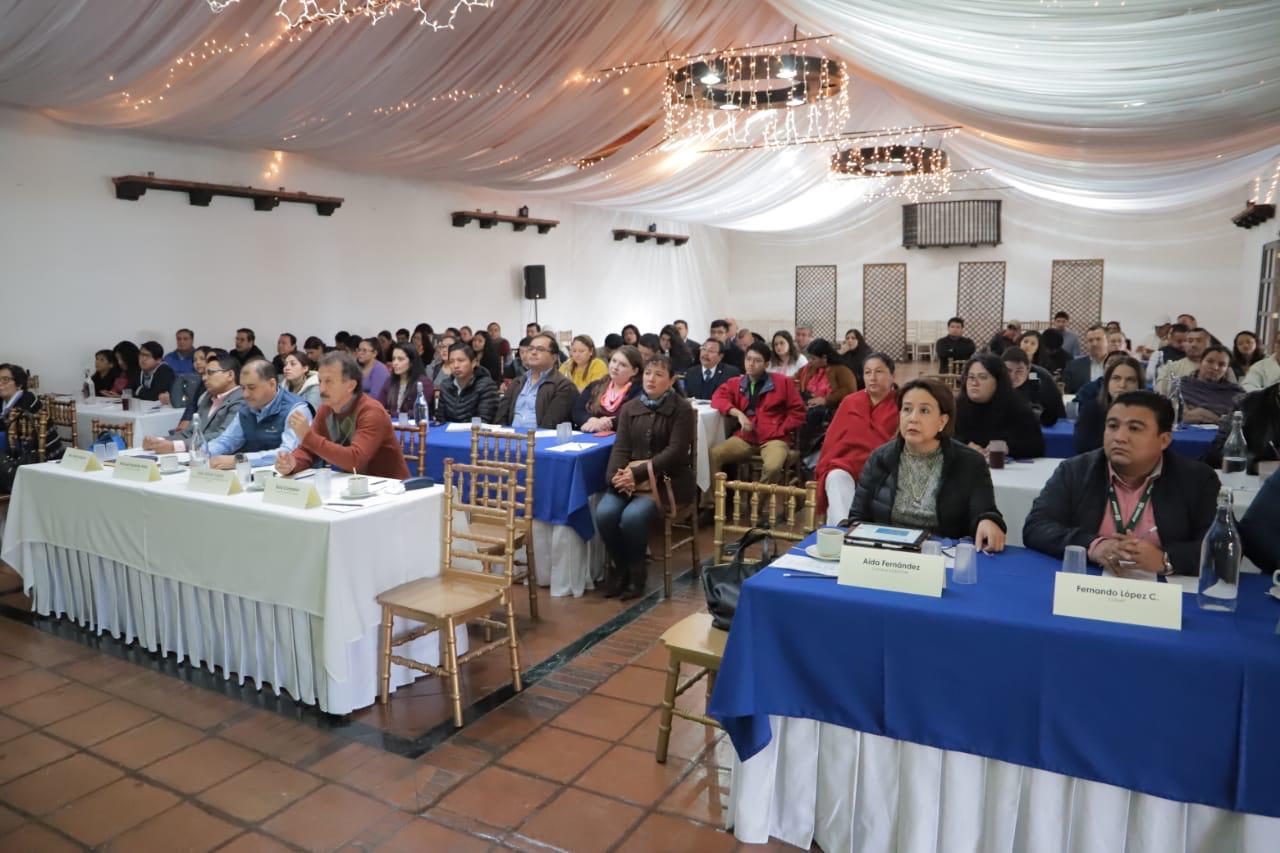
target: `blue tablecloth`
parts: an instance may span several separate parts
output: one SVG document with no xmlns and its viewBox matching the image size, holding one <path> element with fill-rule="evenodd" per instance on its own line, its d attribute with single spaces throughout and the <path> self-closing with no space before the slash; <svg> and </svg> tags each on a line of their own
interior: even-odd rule
<svg viewBox="0 0 1280 853">
<path fill-rule="evenodd" d="M 709 712 L 724 725 L 744 761 L 771 741 L 769 715 L 806 718 L 949 750 L 955 750 L 1106 783 L 1175 800 L 1280 818 L 1280 637 L 1275 634 L 1280 603 L 1264 594 L 1270 578 L 1243 576 L 1237 614 L 1201 612 L 1192 595 L 1183 595 L 1184 618 L 1181 632 L 1052 616 L 1053 576 L 1060 562 L 1020 548 L 980 558 L 978 585 L 950 586 L 939 599 L 840 586 L 834 580 L 789 577 L 768 567 L 744 584 Z"/>
<path fill-rule="evenodd" d="M 533 511 L 535 519 L 551 524 L 571 526 L 583 540 L 591 540 L 595 530 L 589 504 L 590 497 L 607 486 L 605 471 L 614 440 L 613 436 L 601 438 L 585 434 L 574 436 L 573 441 L 596 445 L 588 451 L 550 452 L 546 449 L 559 443 L 554 436 L 536 439 L 534 500 Z M 445 426 L 435 426 L 429 432 L 424 474 L 442 482 L 444 459 L 451 458 L 456 462 L 469 462 L 471 434 L 466 430 L 448 431 Z"/>
<path fill-rule="evenodd" d="M 1197 459 L 1201 458 L 1210 448 L 1216 435 L 1216 429 L 1201 429 L 1196 426 L 1174 431 L 1172 446 L 1174 451 L 1186 456 Z M 1074 446 L 1074 424 L 1064 419 L 1051 426 L 1042 428 L 1046 447 L 1045 458 L 1068 458 L 1077 455 Z"/>
</svg>

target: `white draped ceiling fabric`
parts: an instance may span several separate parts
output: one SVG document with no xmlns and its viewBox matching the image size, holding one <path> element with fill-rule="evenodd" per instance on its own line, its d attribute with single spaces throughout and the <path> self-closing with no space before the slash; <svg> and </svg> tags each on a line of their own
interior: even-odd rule
<svg viewBox="0 0 1280 853">
<path fill-rule="evenodd" d="M 0 102 L 39 109 L 62 121 L 234 147 L 255 147 L 305 154 L 346 168 L 531 193 L 679 220 L 758 230 L 853 227 L 877 205 L 862 198 L 868 183 L 827 178 L 828 144 L 722 156 L 697 153 L 702 144 L 662 145 L 661 68 L 638 70 L 597 84 L 574 79 L 610 65 L 788 37 L 792 29 L 836 35 L 821 49 L 846 61 L 852 75 L 850 131 L 938 122 L 965 126 L 947 142 L 956 167 L 988 167 L 990 172 L 958 186 L 1006 185 L 1055 202 L 1114 212 L 1195 205 L 1269 175 L 1280 152 L 1280 20 L 1276 0 L 1173 2 L 1163 0 L 797 0 L 504 0 L 459 16 L 456 30 L 433 33 L 407 14 L 331 26 L 282 43 L 276 0 L 244 0 L 217 15 L 201 0 L 0 0 Z M 613 155 L 583 171 L 571 163 L 647 125 Z"/>
</svg>

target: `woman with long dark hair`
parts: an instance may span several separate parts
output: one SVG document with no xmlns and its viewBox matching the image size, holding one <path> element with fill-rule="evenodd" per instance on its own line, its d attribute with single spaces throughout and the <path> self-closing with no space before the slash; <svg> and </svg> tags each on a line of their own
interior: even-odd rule
<svg viewBox="0 0 1280 853">
<path fill-rule="evenodd" d="M 1067 364 L 1071 360 L 1064 348 L 1065 338 L 1059 330 L 1050 328 L 1039 334 L 1039 340 L 1040 346 L 1037 355 L 1037 364 L 1050 372 L 1056 380 L 1060 378 Z"/>
<path fill-rule="evenodd" d="M 424 398 L 430 414 L 434 414 L 434 387 L 421 359 L 411 344 L 398 343 L 392 347 L 389 378 L 381 401 L 393 420 L 401 413 L 413 415 L 419 393 Z"/>
<path fill-rule="evenodd" d="M 119 342 L 112 351 L 118 369 L 120 373 L 111 391 L 103 393 L 103 396 L 120 397 L 124 389 L 134 389 L 139 383 L 141 372 L 139 361 L 139 348 L 130 341 L 125 340 Z"/>
<path fill-rule="evenodd" d="M 115 355 L 111 350 L 103 349 L 95 352 L 95 366 L 92 376 L 92 380 L 96 396 L 114 396 L 124 387 L 121 372 L 117 364 Z M 121 380 L 120 386 L 116 388 L 117 380 Z"/>
<path fill-rule="evenodd" d="M 779 330 L 773 334 L 770 347 L 771 355 L 768 367 L 769 372 L 781 373 L 789 377 L 794 377 L 807 363 L 807 358 L 799 350 L 790 332 L 783 330 Z"/>
<path fill-rule="evenodd" d="M 662 354 L 667 355 L 670 360 L 673 375 L 679 378 L 693 363 L 693 359 L 688 348 L 684 343 L 677 328 L 671 323 L 662 328 L 659 334 Z"/>
<path fill-rule="evenodd" d="M 623 340 L 623 344 L 635 347 L 639 345 L 640 333 L 638 327 L 633 324 L 625 324 L 621 331 L 621 335 Z"/>
<path fill-rule="evenodd" d="M 502 369 L 501 360 L 496 346 L 490 346 L 487 331 L 475 331 L 472 335 L 469 344 L 478 356 L 480 367 L 485 370 L 496 383 L 502 383 Z"/>
<path fill-rule="evenodd" d="M 1143 364 L 1131 356 L 1114 354 L 1107 358 L 1104 374 L 1099 383 L 1099 390 L 1097 394 L 1082 393 L 1077 395 L 1079 410 L 1077 421 L 1074 428 L 1074 444 L 1077 454 L 1085 453 L 1102 447 L 1106 413 L 1113 401 L 1121 395 L 1145 387 L 1145 378 Z"/>
<path fill-rule="evenodd" d="M 1237 333 L 1234 339 L 1231 355 L 1231 368 L 1237 380 L 1243 378 L 1253 364 L 1262 360 L 1265 356 L 1258 344 L 1257 336 L 1251 331 L 1244 330 Z"/>
<path fill-rule="evenodd" d="M 1000 440 L 1006 442 L 1009 456 L 1025 459 L 1044 456 L 1045 444 L 1039 420 L 1029 405 L 1014 389 L 1004 362 L 998 356 L 988 353 L 973 356 L 965 365 L 962 375 L 962 390 L 957 400 L 956 439 L 976 450 L 985 452 L 991 441 Z"/>
<path fill-rule="evenodd" d="M 864 362 L 873 352 L 860 329 L 850 329 L 846 331 L 838 356 L 853 373 L 855 377 L 861 377 Z"/>
</svg>

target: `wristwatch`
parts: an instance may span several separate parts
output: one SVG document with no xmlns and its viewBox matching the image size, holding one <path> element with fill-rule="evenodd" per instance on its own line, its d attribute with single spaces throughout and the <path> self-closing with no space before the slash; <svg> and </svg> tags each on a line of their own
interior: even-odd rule
<svg viewBox="0 0 1280 853">
<path fill-rule="evenodd" d="M 1163 552 L 1163 568 L 1160 574 L 1165 576 L 1172 575 L 1174 571 L 1168 552 Z"/>
</svg>

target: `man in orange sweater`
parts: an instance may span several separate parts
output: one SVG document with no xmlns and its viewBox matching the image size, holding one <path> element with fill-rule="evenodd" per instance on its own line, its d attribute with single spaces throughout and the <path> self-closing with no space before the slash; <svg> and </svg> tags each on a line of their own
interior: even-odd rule
<svg viewBox="0 0 1280 853">
<path fill-rule="evenodd" d="M 286 475 L 312 467 L 316 457 L 341 471 L 405 480 L 410 476 L 388 414 L 382 404 L 361 391 L 362 372 L 356 360 L 348 353 L 334 352 L 322 357 L 318 369 L 321 404 L 313 421 L 308 423 L 304 417 L 290 417 L 289 424 L 301 441 L 293 452 L 279 452 L 275 466 L 278 473 Z"/>
</svg>

